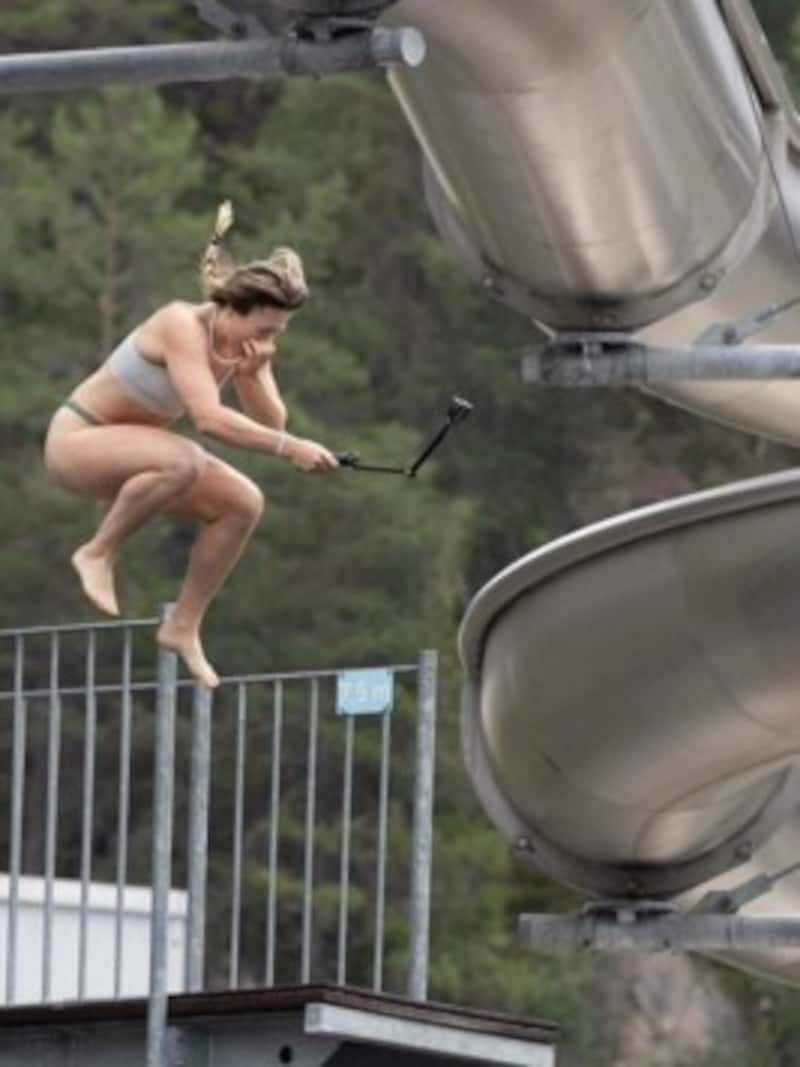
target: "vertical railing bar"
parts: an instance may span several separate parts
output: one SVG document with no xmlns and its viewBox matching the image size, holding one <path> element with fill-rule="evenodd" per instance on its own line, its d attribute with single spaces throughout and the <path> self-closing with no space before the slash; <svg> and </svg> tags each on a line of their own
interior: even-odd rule
<svg viewBox="0 0 800 1067">
<path fill-rule="evenodd" d="M 48 762 L 47 767 L 45 856 L 45 897 L 43 921 L 42 954 L 42 998 L 45 1003 L 50 999 L 54 886 L 57 844 L 57 826 L 61 725 L 61 705 L 59 689 L 60 642 L 58 631 L 52 631 L 50 641 Z"/>
<path fill-rule="evenodd" d="M 271 800 L 268 869 L 269 878 L 267 907 L 265 985 L 270 986 L 274 985 L 277 900 L 277 865 L 280 788 L 281 743 L 283 708 L 283 686 L 281 680 L 276 680 L 274 687 L 274 704 L 271 779 Z"/>
<path fill-rule="evenodd" d="M 234 792 L 233 860 L 231 904 L 229 988 L 237 988 L 239 977 L 239 962 L 241 925 L 242 869 L 244 810 L 245 744 L 247 720 L 247 691 L 244 683 L 238 683 L 237 688 L 237 708 Z"/>
<path fill-rule="evenodd" d="M 310 682 L 310 696 L 307 761 L 304 875 L 302 932 L 301 953 L 301 983 L 308 983 L 310 978 L 311 943 L 313 914 L 314 854 L 315 809 L 316 805 L 318 729 L 319 709 L 319 678 L 312 678 Z"/>
<path fill-rule="evenodd" d="M 373 990 L 381 991 L 383 983 L 383 963 L 385 916 L 387 845 L 388 829 L 388 807 L 389 789 L 392 715 L 390 708 L 382 715 L 381 734 L 381 755 L 379 793 L 378 828 L 376 871 L 375 927 L 374 942 L 373 973 Z"/>
<path fill-rule="evenodd" d="M 173 652 L 161 647 L 158 658 L 158 685 L 156 707 L 154 767 L 152 864 L 151 868 L 152 898 L 150 949 L 150 989 L 147 1026 L 147 1067 L 167 1067 L 167 1043 L 168 981 L 167 966 L 169 907 L 169 897 L 171 885 L 172 822 L 173 808 L 175 726 L 177 684 L 177 655 Z"/>
<path fill-rule="evenodd" d="M 16 996 L 16 977 L 18 933 L 19 885 L 21 870 L 23 820 L 24 808 L 26 730 L 27 710 L 23 689 L 24 675 L 25 638 L 18 634 L 15 638 L 14 663 L 13 746 L 12 757 L 12 783 L 9 870 L 10 877 L 6 969 L 6 1004 L 14 1004 Z"/>
<path fill-rule="evenodd" d="M 115 908 L 114 955 L 114 997 L 119 998 L 121 993 L 124 945 L 123 934 L 124 899 L 127 876 L 128 831 L 130 790 L 130 766 L 132 711 L 131 676 L 132 652 L 132 627 L 126 626 L 123 633 L 122 680 L 120 715 L 120 739 L 118 773 L 118 811 L 116 871 L 117 875 Z"/>
<path fill-rule="evenodd" d="M 93 811 L 96 747 L 96 725 L 97 713 L 95 683 L 96 665 L 96 632 L 91 628 L 87 633 L 86 667 L 85 720 L 82 812 L 81 873 L 78 961 L 78 996 L 79 1000 L 85 999 L 88 950 L 88 915 L 92 857 Z"/>
<path fill-rule="evenodd" d="M 349 899 L 349 876 L 351 831 L 354 723 L 353 717 L 349 714 L 346 719 L 343 792 L 342 805 L 342 827 L 340 869 L 338 939 L 337 960 L 337 984 L 342 985 L 346 984 Z"/>
<path fill-rule="evenodd" d="M 188 884 L 185 986 L 188 993 L 202 990 L 204 974 L 205 942 L 205 926 L 208 860 L 208 832 L 210 789 L 212 690 L 196 682 L 193 693 L 192 745 L 189 812 L 188 869 Z"/>
<path fill-rule="evenodd" d="M 408 995 L 415 1000 L 425 1000 L 427 996 L 430 918 L 430 902 L 433 838 L 433 810 L 438 657 L 434 650 L 423 650 L 419 656 L 415 789 L 411 852 L 410 933 L 410 959 L 408 981 Z"/>
</svg>

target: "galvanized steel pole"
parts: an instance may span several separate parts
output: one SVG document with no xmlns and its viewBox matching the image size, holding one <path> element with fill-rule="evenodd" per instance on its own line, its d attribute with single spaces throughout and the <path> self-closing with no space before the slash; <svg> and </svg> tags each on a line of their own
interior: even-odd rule
<svg viewBox="0 0 800 1067">
<path fill-rule="evenodd" d="M 282 39 L 267 37 L 241 41 L 221 41 L 9 55 L 0 57 L 0 93 L 59 91 L 121 83 L 161 84 L 286 74 L 322 75 L 399 63 L 414 67 L 424 61 L 425 43 L 420 33 L 411 27 L 375 28 L 321 42 L 310 41 L 290 36 Z"/>
<path fill-rule="evenodd" d="M 23 635 L 17 635 L 15 639 L 14 658 L 13 732 L 9 844 L 9 883 L 8 922 L 6 948 L 6 1004 L 11 1005 L 16 1002 L 16 989 L 20 877 L 22 870 L 22 849 L 25 784 L 27 708 L 24 692 L 24 672 L 25 644 Z"/>
<path fill-rule="evenodd" d="M 433 814 L 438 658 L 436 651 L 426 650 L 420 653 L 418 675 L 418 709 L 415 787 L 412 840 L 410 920 L 410 958 L 408 982 L 408 996 L 416 1000 L 425 1000 L 427 995 L 433 838 Z"/>
<path fill-rule="evenodd" d="M 120 998 L 122 991 L 122 981 L 124 969 L 124 929 L 123 916 L 125 893 L 127 882 L 131 763 L 131 744 L 133 708 L 131 682 L 133 647 L 131 626 L 125 625 L 123 630 L 122 673 L 120 696 L 120 728 L 118 770 L 118 788 L 116 878 L 116 895 L 114 925 L 114 998 Z"/>
<path fill-rule="evenodd" d="M 212 691 L 197 681 L 194 685 L 191 751 L 188 849 L 188 888 L 185 975 L 186 992 L 194 992 L 203 989 L 206 895 L 207 890 L 208 830 L 210 779 Z"/>
<path fill-rule="evenodd" d="M 81 878 L 78 950 L 78 999 L 83 1000 L 86 995 L 89 954 L 89 921 L 92 863 L 92 850 L 95 804 L 96 747 L 97 743 L 96 631 L 89 629 L 87 633 L 86 668 L 84 760 L 82 802 L 81 861 Z"/>
<path fill-rule="evenodd" d="M 639 917 L 623 922 L 611 917 L 590 914 L 568 916 L 528 914 L 519 917 L 519 934 L 524 946 L 542 952 L 571 952 L 581 948 L 608 951 L 630 950 L 641 951 L 675 950 L 713 952 L 735 950 L 761 950 L 800 947 L 800 915 L 725 915 L 675 912 L 661 915 Z"/>
<path fill-rule="evenodd" d="M 167 1067 L 166 1052 L 166 1038 L 168 1007 L 168 977 L 167 970 L 169 903 L 171 880 L 175 724 L 177 691 L 177 657 L 175 653 L 163 648 L 159 650 L 154 755 L 152 867 L 151 876 L 152 887 L 150 983 L 147 1035 L 147 1067 Z"/>
<path fill-rule="evenodd" d="M 522 380 L 531 384 L 560 387 L 614 387 L 634 385 L 655 385 L 681 381 L 715 381 L 789 379 L 800 379 L 800 345 L 751 345 L 701 344 L 687 348 L 664 348 L 646 345 L 633 339 L 592 338 L 588 335 L 575 341 L 555 341 L 522 356 Z"/>
<path fill-rule="evenodd" d="M 61 743 L 62 739 L 62 696 L 60 688 L 60 635 L 56 629 L 50 633 L 50 642 L 48 751 L 46 777 L 44 906 L 42 929 L 42 1001 L 50 1001 L 52 978 L 53 951 L 53 932 L 55 905 L 55 883 L 58 836 L 57 832 L 60 794 Z"/>
</svg>

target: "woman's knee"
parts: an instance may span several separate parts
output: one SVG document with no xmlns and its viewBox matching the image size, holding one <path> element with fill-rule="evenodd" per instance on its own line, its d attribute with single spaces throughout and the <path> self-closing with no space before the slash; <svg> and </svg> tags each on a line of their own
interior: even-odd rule
<svg viewBox="0 0 800 1067">
<path fill-rule="evenodd" d="M 177 501 L 174 510 L 181 515 L 190 515 L 205 521 L 214 521 L 222 518 L 235 519 L 242 525 L 252 528 L 262 516 L 265 509 L 265 498 L 260 488 L 250 479 L 228 465 L 211 456 L 206 456 L 207 461 L 203 475 L 194 486 Z"/>
<path fill-rule="evenodd" d="M 263 492 L 255 483 L 245 478 L 243 478 L 237 482 L 231 503 L 233 511 L 246 522 L 250 525 L 255 525 L 261 518 L 264 512 L 266 504 Z"/>
<path fill-rule="evenodd" d="M 202 447 L 191 441 L 182 442 L 182 447 L 176 450 L 164 467 L 164 474 L 175 486 L 176 491 L 185 491 L 193 487 L 203 474 L 207 464 L 208 458 Z"/>
</svg>

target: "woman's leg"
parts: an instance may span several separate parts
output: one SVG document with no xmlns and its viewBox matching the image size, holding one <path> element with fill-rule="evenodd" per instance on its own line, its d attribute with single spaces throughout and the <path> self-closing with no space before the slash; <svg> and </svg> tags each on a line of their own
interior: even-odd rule
<svg viewBox="0 0 800 1067">
<path fill-rule="evenodd" d="M 187 491 L 200 475 L 205 465 L 206 455 L 200 447 L 166 430 L 138 425 L 89 427 L 75 418 L 70 411 L 54 416 L 46 447 L 47 467 L 65 486 L 84 495 L 113 499 L 109 509 L 93 536 L 76 550 L 72 558 L 86 594 L 99 608 L 115 616 L 119 613 L 114 589 L 113 566 L 116 553 L 121 544 L 154 514 L 163 510 L 169 502 Z"/>
<path fill-rule="evenodd" d="M 218 676 L 206 658 L 201 643 L 200 628 L 208 606 L 239 558 L 264 509 L 264 496 L 256 485 L 233 468 L 214 457 L 209 456 L 203 472 L 192 487 L 168 508 L 170 512 L 202 519 L 205 523 L 193 547 L 184 582 L 173 609 L 160 628 L 157 636 L 159 643 L 179 653 L 192 673 L 209 687 L 218 684 Z"/>
<path fill-rule="evenodd" d="M 197 465 L 190 456 L 160 471 L 147 471 L 128 479 L 121 488 L 93 536 L 76 550 L 72 557 L 72 562 L 80 577 L 85 591 L 97 606 L 112 615 L 119 614 L 113 583 L 113 566 L 118 548 L 152 516 L 162 510 L 177 495 L 183 492 L 197 476 Z"/>
</svg>

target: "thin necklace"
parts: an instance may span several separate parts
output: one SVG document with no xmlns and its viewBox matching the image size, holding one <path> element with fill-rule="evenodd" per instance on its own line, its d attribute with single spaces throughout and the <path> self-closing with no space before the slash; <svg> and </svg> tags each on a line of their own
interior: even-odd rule
<svg viewBox="0 0 800 1067">
<path fill-rule="evenodd" d="M 225 372 L 220 380 L 220 384 L 225 381 L 230 377 L 239 361 L 226 359 L 219 354 L 216 347 L 215 333 L 217 317 L 219 306 L 215 303 L 212 309 L 208 325 L 208 333 L 209 353 L 211 358 L 216 360 L 218 364 L 226 368 Z"/>
</svg>

